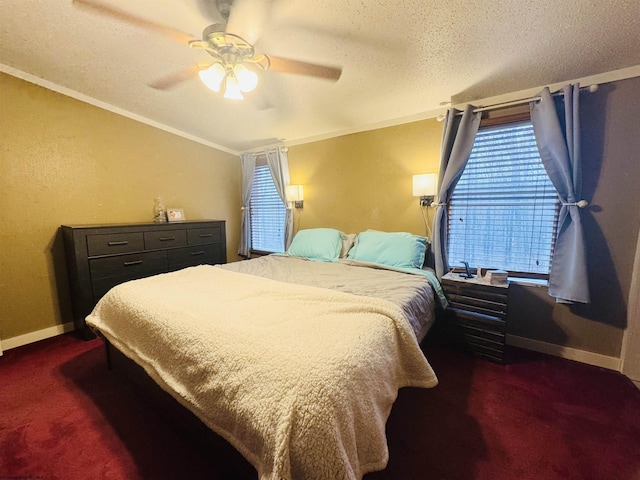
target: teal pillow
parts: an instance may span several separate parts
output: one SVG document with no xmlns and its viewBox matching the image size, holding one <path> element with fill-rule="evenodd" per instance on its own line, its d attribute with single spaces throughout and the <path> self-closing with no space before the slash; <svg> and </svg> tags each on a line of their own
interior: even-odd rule
<svg viewBox="0 0 640 480">
<path fill-rule="evenodd" d="M 299 231 L 295 236 L 287 252 L 287 255 L 306 258 L 313 261 L 330 262 L 337 262 L 343 245 L 343 235 L 340 231 L 329 228 L 318 228 L 314 229 L 308 229 Z"/>
<path fill-rule="evenodd" d="M 404 232 L 389 232 L 367 231 L 359 234 L 355 245 L 348 254 L 348 259 L 360 261 L 376 263 L 393 267 L 410 268 L 422 268 L 425 259 L 427 238 Z"/>
</svg>

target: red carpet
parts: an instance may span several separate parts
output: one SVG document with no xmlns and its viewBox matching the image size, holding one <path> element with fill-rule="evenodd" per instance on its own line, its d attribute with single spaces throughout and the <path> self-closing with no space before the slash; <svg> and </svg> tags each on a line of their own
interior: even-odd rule
<svg viewBox="0 0 640 480">
<path fill-rule="evenodd" d="M 441 382 L 432 390 L 402 389 L 387 426 L 391 461 L 385 471 L 368 474 L 364 480 L 479 479 L 603 479 L 640 479 L 640 392 L 622 374 L 522 350 L 509 350 L 508 365 L 497 365 L 437 346 L 424 348 Z M 253 479 L 256 472 L 223 440 L 203 446 L 178 430 L 151 407 L 151 403 L 114 373 L 106 370 L 101 341 L 83 342 L 70 335 L 65 335 L 6 352 L 0 359 L 0 478 L 34 478 L 67 480 L 104 479 Z"/>
</svg>

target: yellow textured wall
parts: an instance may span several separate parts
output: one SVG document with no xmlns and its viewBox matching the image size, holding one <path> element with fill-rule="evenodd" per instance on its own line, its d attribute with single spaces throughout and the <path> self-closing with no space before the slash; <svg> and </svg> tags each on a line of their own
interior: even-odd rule
<svg viewBox="0 0 640 480">
<path fill-rule="evenodd" d="M 150 221 L 153 198 L 161 193 L 169 206 L 183 207 L 188 218 L 226 219 L 228 260 L 236 260 L 239 227 L 240 167 L 236 157 L 153 128 L 0 73 L 0 331 L 0 338 L 4 339 L 71 321 L 66 279 L 61 274 L 62 244 L 57 233 L 60 223 L 78 224 Z M 513 293 L 514 307 L 509 323 L 508 334 L 616 357 L 620 351 L 622 333 L 626 325 L 626 307 L 639 222 L 636 181 L 639 164 L 637 160 L 638 93 L 640 78 L 600 87 L 598 93 L 583 100 L 583 139 L 584 195 L 594 206 L 582 216 L 588 245 L 593 304 L 575 307 L 557 304 L 545 293 L 522 288 Z M 412 197 L 412 174 L 434 172 L 438 169 L 442 124 L 432 119 L 290 147 L 289 162 L 292 183 L 305 185 L 305 207 L 295 215 L 296 228 L 331 227 L 355 234 L 368 228 L 424 234 L 426 230 L 416 198 Z"/>
<path fill-rule="evenodd" d="M 412 196 L 412 175 L 438 171 L 442 124 L 431 119 L 291 147 L 288 152 L 291 183 L 303 185 L 305 198 L 303 209 L 295 212 L 295 225 L 297 229 L 324 227 L 336 228 L 347 233 L 357 233 L 370 228 L 388 231 L 406 231 L 417 234 L 426 235 L 426 229 L 417 198 Z"/>
<path fill-rule="evenodd" d="M 71 321 L 64 266 L 59 265 L 64 258 L 61 240 L 57 234 L 60 224 L 151 222 L 154 196 L 163 195 L 166 206 L 183 207 L 187 219 L 221 219 L 227 221 L 228 260 L 237 260 L 240 201 L 240 169 L 237 157 L 109 112 L 7 75 L 0 74 L 0 163 L 2 171 L 0 178 L 0 338 L 5 339 Z"/>
</svg>

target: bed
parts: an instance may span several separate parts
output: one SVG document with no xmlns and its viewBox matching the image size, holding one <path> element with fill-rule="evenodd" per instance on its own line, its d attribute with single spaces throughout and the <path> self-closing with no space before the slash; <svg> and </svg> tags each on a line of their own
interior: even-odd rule
<svg viewBox="0 0 640 480">
<path fill-rule="evenodd" d="M 162 388 L 240 452 L 255 467 L 261 480 L 292 479 L 359 479 L 367 472 L 384 469 L 389 459 L 384 427 L 400 387 L 411 386 L 428 388 L 436 386 L 438 380 L 418 344 L 434 320 L 434 309 L 442 293 L 431 271 L 421 269 L 425 250 L 408 264 L 394 264 L 387 258 L 373 258 L 361 247 L 361 255 L 346 253 L 366 244 L 367 235 L 360 234 L 352 249 L 343 234 L 330 229 L 316 229 L 308 235 L 312 242 L 296 241 L 306 235 L 297 235 L 287 255 L 275 255 L 219 266 L 202 265 L 117 285 L 102 298 L 86 322 L 117 349 L 140 366 Z M 324 251 L 328 237 L 331 245 Z"/>
</svg>

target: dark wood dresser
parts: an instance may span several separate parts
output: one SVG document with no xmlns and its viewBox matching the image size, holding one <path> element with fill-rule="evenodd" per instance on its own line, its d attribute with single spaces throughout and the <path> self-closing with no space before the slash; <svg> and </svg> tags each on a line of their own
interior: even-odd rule
<svg viewBox="0 0 640 480">
<path fill-rule="evenodd" d="M 509 284 L 494 285 L 481 282 L 474 278 L 468 279 L 461 277 L 456 273 L 451 272 L 442 277 L 441 282 L 444 291 L 449 301 L 449 306 L 444 312 L 437 330 L 441 341 L 453 347 L 458 348 L 497 362 L 503 362 L 506 336 Z"/>
<path fill-rule="evenodd" d="M 225 221 L 203 220 L 167 223 L 61 226 L 65 248 L 75 329 L 85 340 L 95 337 L 85 323 L 85 318 L 104 294 L 115 285 L 131 280 L 202 264 L 215 264 L 226 263 L 226 242 Z"/>
</svg>

